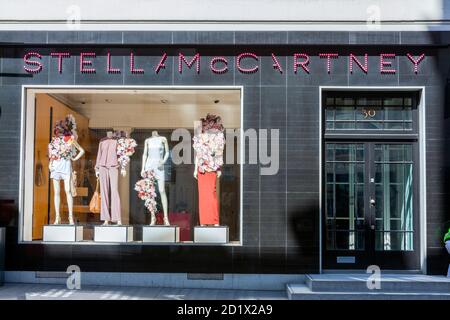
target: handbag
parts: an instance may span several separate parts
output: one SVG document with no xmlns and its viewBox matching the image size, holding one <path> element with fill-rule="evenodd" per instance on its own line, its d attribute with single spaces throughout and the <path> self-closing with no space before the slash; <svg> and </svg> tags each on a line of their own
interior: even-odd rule
<svg viewBox="0 0 450 320">
<path fill-rule="evenodd" d="M 39 187 L 43 185 L 44 184 L 43 171 L 43 165 L 40 158 L 40 153 L 38 150 L 38 156 L 36 164 L 35 175 L 35 185 Z"/>
<path fill-rule="evenodd" d="M 96 188 L 89 205 L 89 210 L 93 213 L 100 213 L 101 201 L 101 197 L 99 191 L 99 181 L 97 178 L 96 187 Z"/>
</svg>

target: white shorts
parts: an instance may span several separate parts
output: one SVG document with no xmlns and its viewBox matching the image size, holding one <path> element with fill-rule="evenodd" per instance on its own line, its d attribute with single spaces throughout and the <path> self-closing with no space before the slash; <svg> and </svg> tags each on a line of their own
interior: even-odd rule
<svg viewBox="0 0 450 320">
<path fill-rule="evenodd" d="M 50 178 L 56 180 L 65 180 L 70 178 L 70 174 L 67 174 L 59 172 L 51 172 Z"/>
<path fill-rule="evenodd" d="M 72 168 L 71 160 L 69 159 L 60 159 L 52 161 L 52 162 L 50 170 L 51 173 L 50 178 L 56 180 L 65 180 L 69 178 L 71 176 Z"/>
</svg>

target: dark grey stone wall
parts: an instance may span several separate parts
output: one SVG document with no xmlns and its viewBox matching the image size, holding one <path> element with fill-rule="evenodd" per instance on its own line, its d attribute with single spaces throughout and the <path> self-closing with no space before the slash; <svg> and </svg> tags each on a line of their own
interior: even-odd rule
<svg viewBox="0 0 450 320">
<path fill-rule="evenodd" d="M 6 266 L 8 270 L 64 270 L 69 264 L 77 264 L 84 271 L 287 273 L 318 272 L 320 267 L 319 236 L 319 172 L 319 86 L 412 86 L 426 86 L 427 128 L 427 239 L 429 256 L 427 262 L 430 273 L 441 273 L 447 259 L 441 242 L 443 225 L 450 220 L 448 211 L 449 179 L 449 139 L 447 87 L 449 51 L 445 46 L 450 38 L 447 33 L 395 32 L 178 32 L 0 32 L 0 107 L 0 200 L 15 200 L 15 205 L 4 205 L 2 222 L 8 225 Z M 244 128 L 280 128 L 280 170 L 276 176 L 260 176 L 258 165 L 244 165 L 243 228 L 243 247 L 171 246 L 142 246 L 138 245 L 100 246 L 17 244 L 17 210 L 19 171 L 19 143 L 21 88 L 22 84 L 110 85 L 244 85 Z M 235 68 L 235 56 L 242 52 L 253 52 L 259 56 L 259 72 L 252 74 L 242 74 Z M 39 51 L 43 56 L 44 70 L 36 75 L 30 75 L 23 71 L 23 54 L 29 51 Z M 186 68 L 179 75 L 177 57 L 179 51 L 190 57 L 196 52 L 201 53 L 201 68 L 200 75 Z M 98 55 L 93 64 L 99 70 L 94 74 L 80 74 L 79 69 L 79 51 L 93 51 Z M 350 52 L 359 55 L 369 53 L 369 73 L 365 74 L 356 66 L 353 74 L 348 73 L 348 56 Z M 292 56 L 294 52 L 304 52 L 310 54 L 310 74 L 293 72 Z M 394 75 L 379 74 L 379 53 L 397 53 L 393 66 L 399 71 Z M 224 56 L 228 59 L 230 71 L 222 75 L 213 74 L 209 69 L 209 61 L 212 56 Z M 56 68 L 56 58 L 49 58 L 49 51 L 70 51 L 73 57 L 63 61 L 64 72 L 60 75 Z M 421 64 L 417 75 L 412 72 L 412 65 L 405 55 L 408 51 L 414 54 L 426 53 L 427 57 Z M 318 57 L 319 52 L 339 52 L 340 58 L 333 60 L 331 75 L 327 73 L 325 60 Z M 145 74 L 137 75 L 129 73 L 129 54 L 131 49 L 136 55 L 136 66 L 145 68 Z M 122 67 L 121 74 L 106 74 L 106 54 L 109 50 L 113 56 L 112 65 Z M 167 52 L 166 68 L 156 75 L 153 71 L 163 52 Z M 284 70 L 282 75 L 272 67 L 271 52 L 276 54 Z"/>
</svg>

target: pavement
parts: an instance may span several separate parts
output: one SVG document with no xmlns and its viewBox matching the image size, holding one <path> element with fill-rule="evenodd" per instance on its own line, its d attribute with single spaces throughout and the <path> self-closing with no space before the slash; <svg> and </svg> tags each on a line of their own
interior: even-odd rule
<svg viewBox="0 0 450 320">
<path fill-rule="evenodd" d="M 156 288 L 132 287 L 106 286 L 87 286 L 77 290 L 69 290 L 65 285 L 39 284 L 28 284 L 6 283 L 0 287 L 0 300 L 287 300 L 287 295 L 285 290 L 281 291 L 230 290 L 216 289 Z"/>
</svg>

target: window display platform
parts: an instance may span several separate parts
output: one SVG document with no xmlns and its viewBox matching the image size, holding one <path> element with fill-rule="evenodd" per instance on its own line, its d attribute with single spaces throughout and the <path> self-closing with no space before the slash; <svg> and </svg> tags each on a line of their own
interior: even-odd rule
<svg viewBox="0 0 450 320">
<path fill-rule="evenodd" d="M 94 231 L 94 242 L 129 242 L 133 241 L 133 226 L 123 225 L 120 226 L 116 225 L 109 225 L 105 226 L 101 225 L 99 226 L 95 226 Z"/>
<path fill-rule="evenodd" d="M 44 225 L 43 234 L 43 242 L 75 242 L 83 240 L 83 226 L 69 225 L 65 225 Z"/>
<path fill-rule="evenodd" d="M 229 242 L 229 230 L 227 226 L 195 226 L 194 229 L 194 243 L 211 243 L 224 244 Z"/>
<path fill-rule="evenodd" d="M 152 226 L 142 226 L 142 243 L 175 243 L 180 241 L 180 228 L 177 226 L 173 226 L 156 225 Z"/>
</svg>

